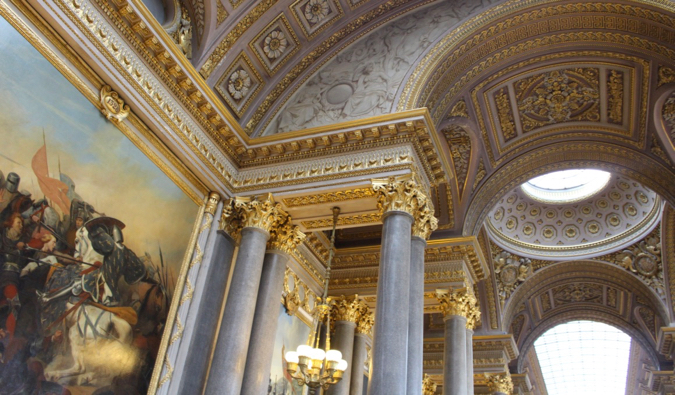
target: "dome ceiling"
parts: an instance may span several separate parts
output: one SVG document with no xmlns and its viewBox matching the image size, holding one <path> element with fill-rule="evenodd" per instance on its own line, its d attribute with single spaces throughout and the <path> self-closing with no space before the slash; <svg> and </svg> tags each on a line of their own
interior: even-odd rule
<svg viewBox="0 0 675 395">
<path fill-rule="evenodd" d="M 575 259 L 588 257 L 616 250 L 634 242 L 652 230 L 659 220 L 662 205 L 661 200 L 657 194 L 636 182 L 621 176 L 613 175 L 608 183 L 601 191 L 590 197 L 573 203 L 562 202 L 558 204 L 541 202 L 533 199 L 519 186 L 506 194 L 490 212 L 485 222 L 489 233 L 493 240 L 502 247 L 535 258 Z"/>
</svg>

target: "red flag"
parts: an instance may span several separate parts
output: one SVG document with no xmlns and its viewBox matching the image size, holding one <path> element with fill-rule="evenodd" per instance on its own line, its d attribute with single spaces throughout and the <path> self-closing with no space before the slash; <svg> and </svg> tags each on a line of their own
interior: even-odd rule
<svg viewBox="0 0 675 395">
<path fill-rule="evenodd" d="M 45 197 L 52 201 L 53 204 L 59 207 L 64 214 L 68 214 L 70 211 L 70 200 L 68 199 L 67 194 L 69 187 L 64 183 L 57 179 L 49 177 L 46 145 L 43 145 L 36 153 L 32 159 L 32 168 L 38 180 L 39 186 Z"/>
</svg>

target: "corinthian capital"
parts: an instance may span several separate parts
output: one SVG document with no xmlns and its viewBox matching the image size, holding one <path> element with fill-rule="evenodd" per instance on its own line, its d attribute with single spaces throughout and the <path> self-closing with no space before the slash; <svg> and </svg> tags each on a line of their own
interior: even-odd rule
<svg viewBox="0 0 675 395">
<path fill-rule="evenodd" d="M 412 227 L 412 235 L 425 239 L 428 239 L 432 232 L 438 228 L 438 219 L 434 215 L 434 208 L 431 201 L 425 198 L 425 203 L 421 206 L 418 209 L 414 215 L 414 221 Z"/>
<path fill-rule="evenodd" d="M 220 229 L 230 235 L 231 237 L 236 238 L 238 234 L 241 229 L 241 219 L 234 207 L 234 199 L 229 199 L 228 201 L 224 202 L 221 217 L 220 225 Z"/>
<path fill-rule="evenodd" d="M 234 208 L 239 216 L 242 228 L 251 227 L 258 228 L 269 232 L 279 224 L 287 220 L 288 214 L 282 209 L 280 204 L 275 202 L 270 193 L 253 198 L 235 198 L 234 203 Z"/>
<path fill-rule="evenodd" d="M 369 335 L 371 332 L 374 325 L 374 313 L 372 312 L 366 307 L 366 310 L 362 313 L 361 317 L 357 323 L 356 333 Z"/>
<path fill-rule="evenodd" d="M 486 376 L 489 391 L 493 393 L 495 392 L 499 392 L 510 395 L 513 391 L 513 385 L 510 373 L 506 372 L 506 373 L 497 374 L 485 373 L 485 378 Z"/>
<path fill-rule="evenodd" d="M 468 321 L 472 321 L 472 325 L 475 325 L 476 316 L 479 312 L 477 306 L 477 300 L 471 288 L 469 287 L 459 289 L 455 290 L 451 289 L 446 293 L 437 292 L 436 297 L 440 303 L 441 309 L 445 317 L 452 316 L 461 316 L 467 318 L 467 328 L 471 322 Z"/>
<path fill-rule="evenodd" d="M 422 388 L 422 394 L 425 395 L 432 395 L 436 394 L 437 386 L 437 384 L 433 381 L 429 375 L 425 373 L 423 377 Z"/>
<path fill-rule="evenodd" d="M 219 194 L 215 192 L 210 192 L 209 195 L 205 208 L 205 212 L 212 215 L 212 216 L 215 215 L 217 205 L 220 200 L 221 199 Z"/>
<path fill-rule="evenodd" d="M 378 179 L 372 180 L 373 188 L 378 195 L 378 206 L 383 213 L 394 211 L 399 211 L 406 212 L 414 216 L 419 209 L 426 204 L 427 198 L 425 194 L 419 189 L 417 183 L 412 179 L 398 179 L 391 177 L 387 179 Z"/>
<path fill-rule="evenodd" d="M 363 313 L 368 309 L 366 304 L 358 298 L 358 295 L 348 296 L 342 296 L 332 299 L 332 308 L 331 315 L 335 321 L 347 321 L 356 323 L 360 320 Z"/>
<path fill-rule="evenodd" d="M 291 224 L 290 217 L 287 217 L 286 221 L 282 224 L 276 227 L 271 230 L 271 236 L 267 248 L 270 250 L 278 250 L 286 253 L 290 255 L 296 250 L 298 245 L 303 242 L 306 237 L 304 233 L 300 231 L 299 227 Z"/>
</svg>

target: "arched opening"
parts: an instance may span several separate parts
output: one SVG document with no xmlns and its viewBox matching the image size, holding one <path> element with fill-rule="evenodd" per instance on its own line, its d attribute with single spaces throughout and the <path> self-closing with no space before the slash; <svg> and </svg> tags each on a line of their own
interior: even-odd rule
<svg viewBox="0 0 675 395">
<path fill-rule="evenodd" d="M 574 393 L 579 395 L 590 394 L 625 394 L 627 375 L 632 344 L 631 337 L 619 329 L 601 322 L 589 321 L 571 321 L 556 326 L 546 331 L 534 342 L 537 358 L 543 374 L 547 390 L 550 395 Z"/>
</svg>

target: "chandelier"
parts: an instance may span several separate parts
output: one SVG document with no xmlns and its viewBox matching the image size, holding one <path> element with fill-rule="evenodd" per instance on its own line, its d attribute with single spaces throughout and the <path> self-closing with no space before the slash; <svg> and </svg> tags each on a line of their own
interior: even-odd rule
<svg viewBox="0 0 675 395">
<path fill-rule="evenodd" d="M 330 247 L 325 279 L 323 296 L 320 303 L 316 308 L 311 332 L 306 345 L 300 345 L 296 351 L 290 351 L 286 353 L 285 358 L 287 362 L 287 371 L 294 380 L 301 386 L 306 385 L 309 389 L 309 394 L 316 394 L 319 388 L 327 389 L 341 380 L 348 363 L 343 359 L 340 351 L 330 349 L 330 299 L 327 295 L 333 257 L 337 219 L 340 211 L 339 207 L 333 207 L 333 226 L 330 243 Z M 322 320 L 326 316 L 326 333 L 325 350 L 319 347 L 320 335 Z"/>
</svg>

